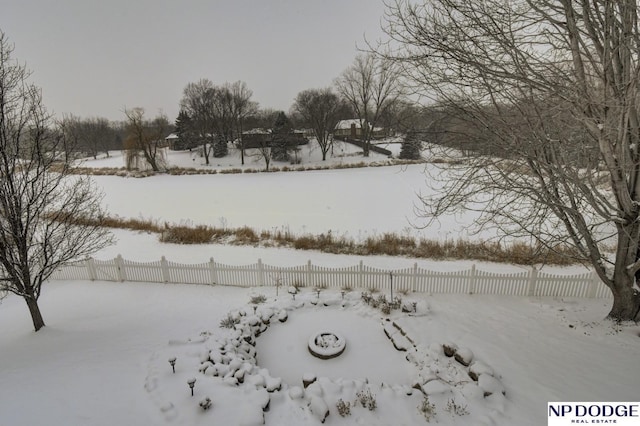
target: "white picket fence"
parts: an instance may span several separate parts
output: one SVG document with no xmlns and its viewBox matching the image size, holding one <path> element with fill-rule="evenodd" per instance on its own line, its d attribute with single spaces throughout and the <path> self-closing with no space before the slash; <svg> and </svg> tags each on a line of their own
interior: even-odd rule
<svg viewBox="0 0 640 426">
<path fill-rule="evenodd" d="M 85 280 L 146 282 L 188 284 L 221 285 L 247 287 L 280 285 L 289 286 L 356 289 L 405 291 L 429 293 L 488 294 L 522 296 L 538 296 L 604 298 L 610 297 L 609 290 L 594 273 L 567 275 L 544 273 L 535 268 L 515 273 L 493 273 L 479 270 L 473 265 L 471 269 L 453 272 L 435 272 L 418 267 L 417 263 L 406 269 L 386 270 L 365 265 L 361 260 L 359 264 L 349 267 L 331 268 L 314 265 L 309 260 L 306 265 L 287 267 L 266 265 L 259 258 L 256 264 L 240 266 L 220 264 L 212 259 L 208 262 L 197 264 L 182 264 L 162 259 L 158 261 L 145 263 L 130 261 L 119 256 L 109 262 L 90 258 L 64 267 L 55 273 L 52 279 L 61 280 Z"/>
</svg>

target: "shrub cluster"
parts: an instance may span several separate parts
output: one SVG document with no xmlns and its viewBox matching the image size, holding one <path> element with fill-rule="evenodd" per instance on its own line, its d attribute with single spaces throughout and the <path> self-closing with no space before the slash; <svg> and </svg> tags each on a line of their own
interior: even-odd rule
<svg viewBox="0 0 640 426">
<path fill-rule="evenodd" d="M 247 173 L 268 172 L 265 170 L 259 170 L 251 168 L 245 168 L 213 169 L 188 167 L 184 168 L 180 167 L 171 167 L 164 171 L 160 172 L 128 170 L 123 167 L 118 168 L 114 167 L 104 167 L 100 168 L 84 167 L 73 167 L 68 171 L 73 174 L 84 175 L 112 175 L 126 177 L 146 177 L 161 173 L 166 173 L 172 175 L 224 174 L 236 174 Z M 385 160 L 370 162 L 343 163 L 327 165 L 298 165 L 278 167 L 271 167 L 269 172 L 308 171 L 339 169 L 345 169 L 369 167 L 376 167 L 397 165 L 418 164 L 426 162 L 422 160 L 407 160 L 390 158 Z"/>
<path fill-rule="evenodd" d="M 161 232 L 160 237 L 161 242 L 181 244 L 203 244 L 211 242 L 215 234 L 215 230 L 211 227 L 200 225 L 194 227 L 184 226 L 183 225 L 175 226 L 165 225 L 165 229 Z"/>
</svg>

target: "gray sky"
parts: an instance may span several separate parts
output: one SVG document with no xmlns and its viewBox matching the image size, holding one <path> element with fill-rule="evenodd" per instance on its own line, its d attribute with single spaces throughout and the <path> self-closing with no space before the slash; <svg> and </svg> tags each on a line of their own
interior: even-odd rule
<svg viewBox="0 0 640 426">
<path fill-rule="evenodd" d="M 150 118 L 162 110 L 172 121 L 177 114 L 182 91 L 187 83 L 208 77 L 215 84 L 244 80 L 254 93 L 253 99 L 262 106 L 288 111 L 297 93 L 305 89 L 327 87 L 352 62 L 357 53 L 356 45 L 364 47 L 364 38 L 375 40 L 381 37 L 380 22 L 385 9 L 381 0 L 52 0 L 0 0 L 0 28 L 15 46 L 14 57 L 34 72 L 31 81 L 42 88 L 45 105 L 58 116 L 68 112 L 83 117 L 101 116 L 113 120 L 123 120 L 123 108 L 142 106 Z"/>
</svg>

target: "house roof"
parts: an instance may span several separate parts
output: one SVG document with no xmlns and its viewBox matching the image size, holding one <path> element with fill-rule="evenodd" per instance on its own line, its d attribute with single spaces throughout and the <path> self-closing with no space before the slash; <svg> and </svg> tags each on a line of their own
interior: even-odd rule
<svg viewBox="0 0 640 426">
<path fill-rule="evenodd" d="M 243 132 L 243 134 L 271 134 L 271 130 L 269 129 L 255 128 Z"/>
<path fill-rule="evenodd" d="M 346 130 L 350 129 L 353 124 L 357 129 L 361 128 L 360 121 L 361 123 L 360 119 L 348 119 L 346 120 L 342 120 L 338 122 L 335 129 L 340 130 Z"/>
</svg>

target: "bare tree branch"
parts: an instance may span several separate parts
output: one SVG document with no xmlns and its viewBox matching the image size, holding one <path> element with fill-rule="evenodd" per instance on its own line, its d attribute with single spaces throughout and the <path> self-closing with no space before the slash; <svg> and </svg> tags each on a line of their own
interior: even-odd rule
<svg viewBox="0 0 640 426">
<path fill-rule="evenodd" d="M 378 55 L 399 67 L 414 93 L 436 101 L 454 118 L 468 144 L 493 155 L 475 155 L 430 176 L 437 195 L 422 198 L 421 214 L 430 219 L 458 209 L 473 209 L 482 214 L 476 230 L 493 226 L 502 238 L 511 239 L 526 236 L 549 248 L 567 244 L 577 249 L 583 262 L 589 263 L 612 292 L 614 301 L 610 316 L 621 319 L 640 319 L 640 297 L 636 284 L 640 231 L 640 119 L 638 115 L 640 59 L 637 54 L 640 44 L 637 4 L 632 0 L 531 0 L 470 2 L 459 0 L 434 0 L 420 4 L 401 0 L 388 4 L 384 27 L 390 41 L 376 48 Z M 615 257 L 609 256 L 608 249 L 615 244 Z"/>
</svg>

